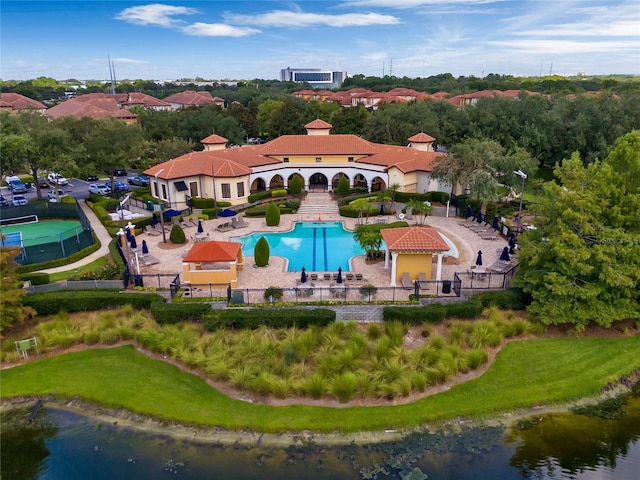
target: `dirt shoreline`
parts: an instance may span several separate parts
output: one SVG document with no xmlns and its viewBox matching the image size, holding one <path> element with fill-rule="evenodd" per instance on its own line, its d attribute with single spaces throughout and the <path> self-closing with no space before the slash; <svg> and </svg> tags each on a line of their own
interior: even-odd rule
<svg viewBox="0 0 640 480">
<path fill-rule="evenodd" d="M 254 447 L 264 446 L 273 447 L 286 447 L 294 444 L 312 440 L 317 444 L 329 446 L 347 445 L 353 443 L 360 445 L 399 441 L 406 437 L 419 432 L 431 433 L 458 434 L 462 431 L 477 427 L 501 426 L 508 428 L 520 420 L 536 416 L 566 412 L 577 406 L 593 405 L 603 400 L 631 391 L 626 385 L 619 385 L 593 397 L 588 397 L 561 404 L 537 405 L 476 419 L 460 417 L 398 430 L 323 433 L 307 430 L 294 432 L 272 433 L 265 433 L 249 430 L 232 431 L 213 426 L 205 427 L 160 420 L 123 409 L 115 410 L 79 400 L 64 401 L 51 397 L 21 397 L 0 400 L 0 411 L 34 404 L 38 398 L 43 398 L 43 408 L 51 407 L 58 410 L 79 414 L 92 419 L 99 424 L 109 424 L 115 427 L 130 429 L 149 434 L 168 436 L 172 438 L 206 444 Z"/>
</svg>

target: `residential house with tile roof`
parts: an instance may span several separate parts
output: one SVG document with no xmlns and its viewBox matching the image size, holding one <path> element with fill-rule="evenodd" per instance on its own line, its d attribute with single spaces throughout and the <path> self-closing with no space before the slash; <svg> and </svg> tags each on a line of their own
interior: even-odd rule
<svg viewBox="0 0 640 480">
<path fill-rule="evenodd" d="M 67 116 L 72 116 L 77 118 L 88 117 L 98 120 L 109 118 L 116 118 L 121 120 L 127 124 L 133 124 L 138 122 L 138 115 L 120 107 L 118 101 L 112 96 L 100 93 L 92 93 L 83 95 L 69 99 L 57 105 L 46 110 L 45 114 L 52 118 L 59 118 Z"/>
<path fill-rule="evenodd" d="M 7 111 L 13 114 L 23 111 L 37 111 L 41 113 L 45 112 L 47 107 L 40 102 L 16 93 L 0 93 L 0 111 Z"/>
<path fill-rule="evenodd" d="M 186 91 L 180 92 L 165 98 L 164 101 L 170 103 L 173 110 L 177 110 L 182 108 L 212 104 L 216 105 L 223 109 L 225 108 L 225 100 L 219 97 L 214 97 L 207 91 L 198 91 L 188 90 Z"/>
<path fill-rule="evenodd" d="M 434 138 L 423 133 L 412 136 L 408 146 L 396 146 L 373 143 L 355 135 L 330 134 L 331 125 L 318 119 L 306 124 L 307 135 L 285 135 L 260 145 L 250 145 L 237 148 L 225 148 L 227 139 L 214 134 L 203 140 L 205 150 L 186 154 L 147 169 L 144 173 L 149 176 L 152 195 L 180 209 L 186 208 L 189 197 L 213 198 L 236 205 L 247 203 L 250 193 L 278 188 L 286 188 L 294 177 L 299 177 L 307 191 L 331 191 L 336 188 L 341 177 L 346 177 L 351 187 L 363 187 L 372 192 L 385 190 L 390 184 L 398 184 L 403 192 L 449 191 L 450 187 L 432 178 L 430 173 L 443 153 L 434 151 Z"/>
</svg>

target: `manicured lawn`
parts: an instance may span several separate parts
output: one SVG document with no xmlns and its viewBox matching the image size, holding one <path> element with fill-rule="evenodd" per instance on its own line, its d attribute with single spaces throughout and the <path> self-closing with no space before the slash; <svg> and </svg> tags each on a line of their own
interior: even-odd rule
<svg viewBox="0 0 640 480">
<path fill-rule="evenodd" d="M 102 257 L 86 265 L 76 269 L 72 269 L 61 272 L 50 274 L 50 282 L 52 282 L 69 279 L 69 278 L 79 276 L 84 272 L 96 270 L 108 264 L 108 258 Z"/>
<path fill-rule="evenodd" d="M 68 398 L 74 396 L 168 420 L 234 429 L 246 428 L 266 432 L 278 432 L 295 430 L 332 431 L 355 431 L 410 427 L 418 424 L 462 416 L 476 417 L 533 405 L 565 402 L 597 394 L 603 386 L 640 366 L 640 335 L 623 338 L 562 338 L 512 342 L 501 351 L 494 365 L 481 377 L 454 387 L 450 391 L 429 397 L 408 405 L 388 407 L 325 408 L 304 406 L 270 407 L 230 399 L 210 387 L 199 377 L 186 373 L 171 365 L 148 358 L 136 352 L 133 346 L 83 351 L 50 358 L 2 371 L 1 397 L 50 394 Z"/>
</svg>

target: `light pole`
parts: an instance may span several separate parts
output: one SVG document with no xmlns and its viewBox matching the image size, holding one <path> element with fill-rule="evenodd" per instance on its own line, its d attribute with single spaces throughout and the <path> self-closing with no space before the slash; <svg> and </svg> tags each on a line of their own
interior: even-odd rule
<svg viewBox="0 0 640 480">
<path fill-rule="evenodd" d="M 516 237 L 520 233 L 521 227 L 521 222 L 523 203 L 523 197 L 524 193 L 525 181 L 527 178 L 527 174 L 518 169 L 519 170 L 512 172 L 515 174 L 520 177 L 521 177 L 522 181 L 522 187 L 520 201 L 519 206 L 517 226 L 516 233 Z"/>
<path fill-rule="evenodd" d="M 163 214 L 162 209 L 162 200 L 159 196 L 158 179 L 158 175 L 162 173 L 164 170 L 164 168 L 158 171 L 154 176 L 156 179 L 156 187 L 158 196 L 159 204 L 158 208 L 159 208 L 160 217 L 161 223 L 161 227 L 163 238 L 163 243 L 167 244 L 166 243 L 166 234 L 164 226 Z"/>
</svg>

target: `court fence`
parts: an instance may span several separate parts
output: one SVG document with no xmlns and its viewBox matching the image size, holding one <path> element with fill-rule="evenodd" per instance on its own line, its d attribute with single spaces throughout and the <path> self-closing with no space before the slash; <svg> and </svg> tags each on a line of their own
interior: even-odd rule
<svg viewBox="0 0 640 480">
<path fill-rule="evenodd" d="M 13 246 L 20 247 L 20 253 L 15 260 L 22 265 L 27 265 L 65 258 L 94 244 L 93 232 L 89 221 L 85 214 L 77 203 L 53 203 L 41 201 L 43 202 L 35 202 L 22 206 L 0 209 L 0 218 L 3 223 L 10 223 L 12 219 L 23 217 L 37 216 L 39 220 L 68 219 L 74 219 L 80 221 L 80 227 L 75 227 L 65 231 L 54 234 L 45 234 L 34 237 L 29 241 L 30 245 L 24 245 L 23 240 L 2 241 L 2 246 Z"/>
</svg>

